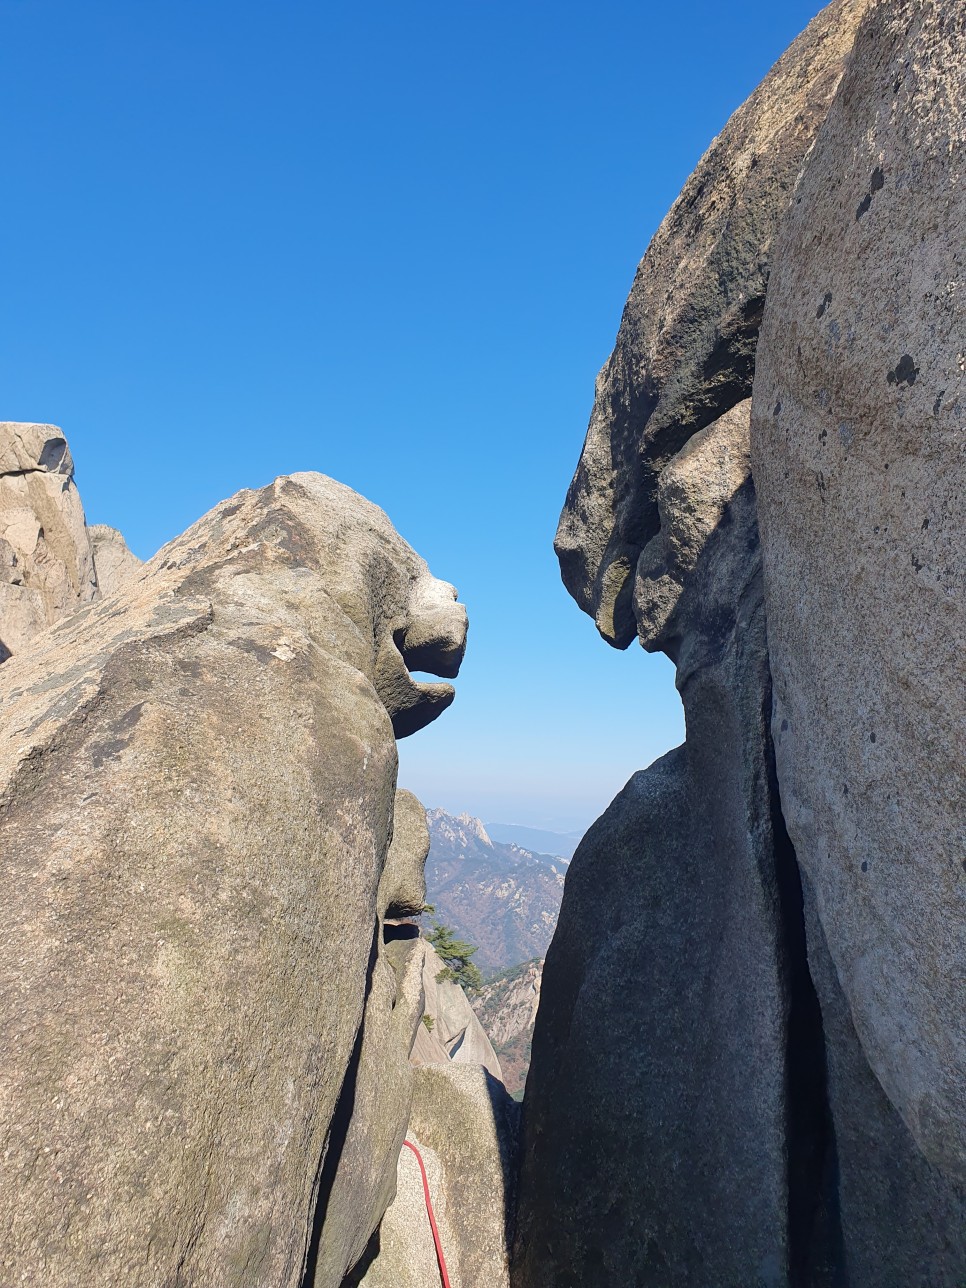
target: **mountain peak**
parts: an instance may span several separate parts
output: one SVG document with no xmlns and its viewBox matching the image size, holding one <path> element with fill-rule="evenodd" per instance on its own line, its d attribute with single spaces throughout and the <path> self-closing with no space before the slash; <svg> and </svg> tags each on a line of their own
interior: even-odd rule
<svg viewBox="0 0 966 1288">
<path fill-rule="evenodd" d="M 466 844 L 470 836 L 488 847 L 493 849 L 493 843 L 481 820 L 465 812 L 453 816 L 440 809 L 427 810 L 427 820 L 431 835 L 438 834 L 446 839 L 459 843 Z"/>
</svg>

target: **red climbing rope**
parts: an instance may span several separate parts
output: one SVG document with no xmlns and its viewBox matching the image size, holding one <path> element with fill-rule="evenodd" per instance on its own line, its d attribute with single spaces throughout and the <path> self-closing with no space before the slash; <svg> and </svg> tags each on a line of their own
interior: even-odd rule
<svg viewBox="0 0 966 1288">
<path fill-rule="evenodd" d="M 426 1170 L 419 1149 L 406 1139 L 403 1144 L 415 1154 L 421 1173 L 426 1208 L 432 1232 L 443 1288 L 451 1288 L 437 1225 L 432 1204 Z"/>
</svg>

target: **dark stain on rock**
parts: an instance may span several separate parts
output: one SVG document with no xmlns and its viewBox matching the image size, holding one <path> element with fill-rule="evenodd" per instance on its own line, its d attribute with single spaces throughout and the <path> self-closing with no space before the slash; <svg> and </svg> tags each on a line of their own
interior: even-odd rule
<svg viewBox="0 0 966 1288">
<path fill-rule="evenodd" d="M 99 770 L 106 761 L 118 758 L 123 750 L 130 744 L 134 728 L 141 717 L 144 703 L 142 702 L 129 709 L 116 723 L 115 729 L 118 736 L 95 744 L 91 748 L 91 761 L 94 768 Z"/>
<path fill-rule="evenodd" d="M 278 660 L 271 649 L 251 639 L 238 639 L 231 641 L 231 646 L 245 652 L 252 654 L 261 663 L 269 665 Z"/>
<path fill-rule="evenodd" d="M 832 301 L 833 297 L 831 292 L 827 290 L 816 312 L 816 318 L 819 319 L 823 317 Z"/>
<path fill-rule="evenodd" d="M 933 414 L 937 415 L 939 414 L 943 398 L 945 394 L 946 390 L 944 389 L 938 393 L 933 405 Z"/>
<path fill-rule="evenodd" d="M 870 187 L 869 191 L 859 204 L 856 211 L 856 221 L 860 220 L 865 213 L 869 210 L 874 195 L 882 189 L 885 181 L 883 172 L 880 167 L 876 167 L 870 177 Z"/>
<path fill-rule="evenodd" d="M 914 359 L 908 354 L 903 354 L 893 370 L 887 373 L 887 383 L 898 385 L 904 383 L 911 387 L 915 382 L 919 373 L 919 369 L 915 364 Z"/>
<path fill-rule="evenodd" d="M 145 703 L 141 701 L 128 710 L 120 719 L 117 723 L 117 728 L 119 732 L 127 732 L 132 730 L 139 721 L 141 717 Z"/>
<path fill-rule="evenodd" d="M 781 732 L 786 732 L 789 728 L 789 723 L 787 719 L 783 719 L 781 723 Z"/>
</svg>

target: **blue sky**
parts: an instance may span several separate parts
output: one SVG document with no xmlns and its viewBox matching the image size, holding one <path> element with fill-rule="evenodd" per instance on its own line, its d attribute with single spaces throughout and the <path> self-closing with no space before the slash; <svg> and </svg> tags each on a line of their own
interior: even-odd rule
<svg viewBox="0 0 966 1288">
<path fill-rule="evenodd" d="M 588 825 L 630 775 L 683 737 L 671 665 L 638 649 L 613 653 L 562 589 L 550 543 L 583 437 L 597 371 L 610 349 L 634 270 L 648 240 L 711 138 L 820 7 L 816 0 L 682 0 L 678 3 L 415 0 L 408 4 L 249 0 L 0 0 L 5 273 L 0 360 L 4 418 L 60 423 L 72 444 L 88 520 L 120 526 L 135 552 L 146 557 L 224 496 L 293 470 L 320 469 L 378 502 L 438 575 L 456 583 L 471 615 L 470 647 L 453 708 L 434 726 L 401 745 L 401 779 L 430 805 L 561 830 Z"/>
</svg>

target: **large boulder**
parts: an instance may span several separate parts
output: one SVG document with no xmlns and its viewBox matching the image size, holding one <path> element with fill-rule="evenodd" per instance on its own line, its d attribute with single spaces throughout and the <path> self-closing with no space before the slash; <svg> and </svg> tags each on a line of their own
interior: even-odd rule
<svg viewBox="0 0 966 1288">
<path fill-rule="evenodd" d="M 34 637 L 74 609 L 95 599 L 97 586 L 93 556 L 78 492 L 73 482 L 74 466 L 68 446 L 61 429 L 47 424 L 0 422 L 0 661 L 19 651 Z"/>
<path fill-rule="evenodd" d="M 566 586 L 609 642 L 623 648 L 634 638 L 674 659 L 689 732 L 686 745 L 632 780 L 578 849 L 570 867 L 558 931 L 548 952 L 527 1087 L 515 1280 L 523 1288 L 576 1284 L 792 1283 L 823 1257 L 829 1234 L 814 1218 L 828 1138 L 814 992 L 804 964 L 799 877 L 777 808 L 768 720 L 770 683 L 754 492 L 749 461 L 749 399 L 773 238 L 787 210 L 795 180 L 830 103 L 865 4 L 845 1 L 820 14 L 716 139 L 647 250 L 628 300 L 614 352 L 599 378 L 592 419 L 555 542 Z"/>
<path fill-rule="evenodd" d="M 65 617 L 1 667 L 0 844 L 6 911 L 1 940 L 0 1126 L 3 1281 L 71 1285 L 297 1285 L 322 1246 L 312 1218 L 330 1205 L 334 1155 L 344 1152 L 372 1016 L 372 1050 L 382 1045 L 378 1024 L 389 1022 L 391 983 L 382 969 L 379 887 L 392 831 L 396 766 L 395 737 L 419 729 L 452 701 L 450 685 L 416 682 L 408 667 L 455 674 L 465 641 L 465 613 L 375 507 L 322 475 L 301 474 L 223 502 L 107 599 Z M 389 1184 L 372 1177 L 337 1241 L 351 1259 L 389 1194 L 401 1121 L 378 1130 Z M 396 1103 L 391 1116 L 408 1112 L 407 1099 L 376 1079 L 367 1103 Z M 343 1271 L 336 1256 L 324 1288 L 336 1288 Z"/>
<path fill-rule="evenodd" d="M 634 638 L 633 589 L 636 561 L 659 527 L 656 491 L 661 472 L 690 437 L 751 394 L 756 344 L 772 257 L 771 243 L 789 204 L 793 186 L 834 93 L 860 19 L 872 0 L 835 0 L 816 17 L 712 143 L 646 250 L 626 303 L 613 353 L 598 376 L 595 401 L 585 442 L 560 521 L 555 543 L 566 587 L 609 642 L 623 648 Z"/>
<path fill-rule="evenodd" d="M 821 969 L 824 1010 L 844 1012 L 838 1027 L 852 1026 L 886 1109 L 897 1112 L 914 1147 L 947 1183 L 966 1181 L 966 1028 L 963 1023 L 966 922 L 963 910 L 963 856 L 966 851 L 966 699 L 962 662 L 966 636 L 966 526 L 964 522 L 964 274 L 966 203 L 962 160 L 966 134 L 966 14 L 961 7 L 896 0 L 879 6 L 860 31 L 854 58 L 803 174 L 789 219 L 776 243 L 754 390 L 753 443 L 765 566 L 770 658 L 775 687 L 773 722 L 782 808 L 813 902 L 810 958 L 829 956 L 834 969 Z M 924 1198 L 906 1241 L 922 1249 L 945 1229 Z M 839 1152 L 844 1177 L 868 1175 L 868 1149 L 855 1132 Z"/>
</svg>

